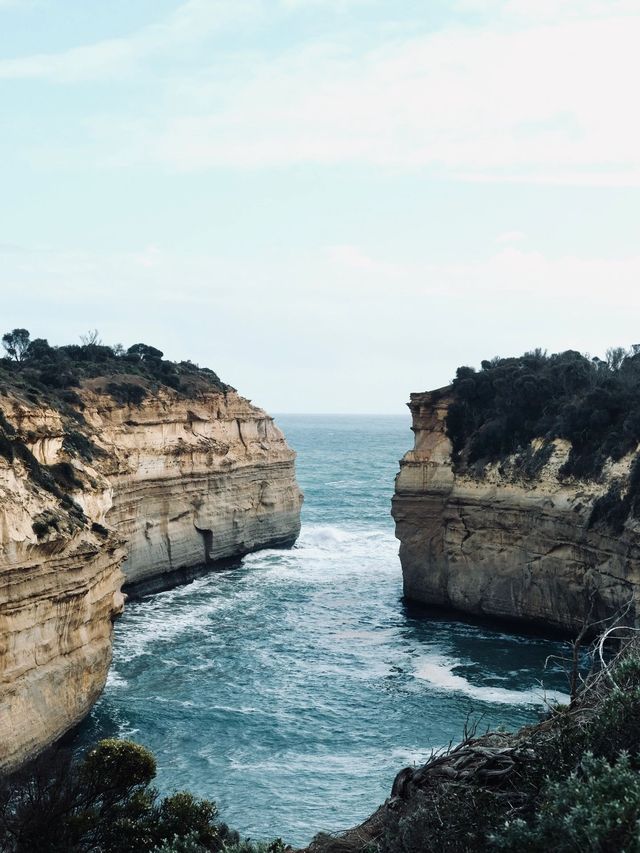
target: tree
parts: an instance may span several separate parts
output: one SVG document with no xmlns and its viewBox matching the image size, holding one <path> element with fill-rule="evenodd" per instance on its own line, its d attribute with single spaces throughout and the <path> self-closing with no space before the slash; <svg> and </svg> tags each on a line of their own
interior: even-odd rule
<svg viewBox="0 0 640 853">
<path fill-rule="evenodd" d="M 94 330 L 90 330 L 85 334 L 80 336 L 81 343 L 85 346 L 92 346 L 101 345 L 102 341 L 101 340 L 97 329 L 92 329 Z"/>
<path fill-rule="evenodd" d="M 165 845 L 174 850 L 178 841 L 193 842 L 205 853 L 221 853 L 240 838 L 219 820 L 215 803 L 195 797 L 187 792 L 179 792 L 160 799 L 158 791 L 150 785 L 156 773 L 156 763 L 152 754 L 139 744 L 113 739 L 101 741 L 80 759 L 74 758 L 68 750 L 54 750 L 46 753 L 11 777 L 0 777 L 0 850 L 7 853 L 87 853 L 98 850 L 104 853 L 150 853 Z"/>
<path fill-rule="evenodd" d="M 609 348 L 606 352 L 606 360 L 610 370 L 615 371 L 619 370 L 619 369 L 627 355 L 627 351 L 622 347 L 616 347 L 614 348 Z"/>
<path fill-rule="evenodd" d="M 37 338 L 31 341 L 24 355 L 25 358 L 36 361 L 51 360 L 55 359 L 56 355 L 56 351 L 48 343 L 47 339 Z"/>
<path fill-rule="evenodd" d="M 144 360 L 162 359 L 164 353 L 156 348 L 140 342 L 129 347 L 127 351 L 128 355 L 135 355 Z"/>
<path fill-rule="evenodd" d="M 17 362 L 22 362 L 30 343 L 30 334 L 27 329 L 17 328 L 10 332 L 5 333 L 2 338 L 2 344 L 8 355 Z"/>
</svg>

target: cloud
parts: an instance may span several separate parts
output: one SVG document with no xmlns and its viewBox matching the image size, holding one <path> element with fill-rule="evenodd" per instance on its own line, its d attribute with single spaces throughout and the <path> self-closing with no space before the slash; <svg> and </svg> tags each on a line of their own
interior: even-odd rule
<svg viewBox="0 0 640 853">
<path fill-rule="evenodd" d="M 633 109 L 635 80 L 640 79 L 640 18 L 595 20 L 509 32 L 467 29 L 449 30 L 389 43 L 363 53 L 354 53 L 338 41 L 313 44 L 264 61 L 253 59 L 249 67 L 238 66 L 224 81 L 185 79 L 180 86 L 185 99 L 168 114 L 148 116 L 131 126 L 110 122 L 109 134 L 135 141 L 145 157 L 176 170 L 194 171 L 219 167 L 258 168 L 302 164 L 326 165 L 361 164 L 388 169 L 415 169 L 472 181 L 492 180 L 595 185 L 640 185 L 640 115 Z M 108 145 L 123 161 L 136 156 L 132 143 L 121 145 Z"/>
<path fill-rule="evenodd" d="M 622 15 L 638 15 L 637 0 L 456 0 L 455 7 L 459 12 L 480 14 L 484 18 L 497 19 L 505 23 L 536 23 L 545 22 L 556 23 L 577 18 L 611 17 Z"/>
<path fill-rule="evenodd" d="M 499 234 L 496 238 L 496 243 L 501 244 L 510 244 L 519 243 L 524 240 L 526 235 L 522 231 L 514 230 Z"/>
<path fill-rule="evenodd" d="M 472 182 L 492 181 L 603 186 L 640 186 L 640 116 L 635 108 L 635 81 L 640 79 L 640 10 L 625 0 L 607 3 L 602 0 L 505 0 L 480 5 L 474 0 L 464 0 L 464 7 L 491 8 L 493 16 L 479 24 L 450 24 L 436 32 L 423 32 L 418 26 L 380 31 L 362 19 L 363 39 L 337 29 L 334 35 L 261 52 L 242 49 L 225 37 L 224 51 L 209 50 L 186 62 L 189 45 L 214 45 L 222 30 L 249 21 L 266 26 L 270 11 L 293 15 L 311 0 L 217 0 L 189 0 L 168 17 L 132 35 L 66 51 L 0 62 L 0 78 L 28 77 L 70 82 L 118 76 L 136 86 L 146 65 L 162 57 L 161 72 L 144 77 L 154 92 L 135 113 L 89 114 L 78 128 L 76 150 L 66 142 L 60 154 L 51 139 L 34 154 L 54 163 L 57 157 L 97 162 L 113 167 L 153 166 L 186 173 L 221 168 L 256 169 L 305 165 L 325 166 L 360 165 L 389 171 L 410 170 Z"/>
<path fill-rule="evenodd" d="M 186 0 L 172 14 L 125 37 L 108 39 L 58 52 L 45 53 L 0 61 L 0 80 L 23 79 L 42 79 L 60 83 L 74 83 L 117 78 L 126 79 L 144 63 L 159 57 L 169 55 L 181 46 L 203 41 L 232 24 L 237 25 L 253 17 L 261 6 L 260 0 Z"/>
<path fill-rule="evenodd" d="M 396 277 L 401 275 L 407 269 L 406 265 L 386 262 L 373 258 L 359 247 L 354 245 L 339 245 L 330 247 L 327 251 L 329 262 L 339 268 L 370 274 Z"/>
</svg>

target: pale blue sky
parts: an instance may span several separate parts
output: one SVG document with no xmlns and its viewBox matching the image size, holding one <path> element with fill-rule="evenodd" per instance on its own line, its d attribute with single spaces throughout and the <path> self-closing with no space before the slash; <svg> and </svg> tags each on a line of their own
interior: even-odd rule
<svg viewBox="0 0 640 853">
<path fill-rule="evenodd" d="M 216 369 L 223 378 L 272 411 L 401 412 L 410 392 L 447 383 L 458 365 L 538 347 L 592 351 L 640 342 L 640 122 L 636 105 L 640 68 L 640 6 L 636 0 L 114 0 L 0 0 L 0 283 L 4 330 L 23 325 L 54 343 L 69 342 L 96 326 L 106 343 L 147 341 L 174 358 L 188 358 Z"/>
</svg>

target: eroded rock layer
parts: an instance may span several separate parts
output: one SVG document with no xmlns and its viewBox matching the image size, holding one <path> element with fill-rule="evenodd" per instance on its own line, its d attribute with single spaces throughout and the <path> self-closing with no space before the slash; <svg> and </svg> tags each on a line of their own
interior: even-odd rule
<svg viewBox="0 0 640 853">
<path fill-rule="evenodd" d="M 77 459 L 69 469 L 78 487 L 75 503 L 68 498 L 53 474 L 62 480 L 69 470 L 50 468 L 67 455 L 62 448 L 64 428 L 58 411 L 28 404 L 10 397 L 0 397 L 4 426 L 0 462 L 0 768 L 13 768 L 56 739 L 87 713 L 104 686 L 111 658 L 112 621 L 123 607 L 121 563 L 125 555 L 118 533 L 105 527 L 105 516 L 111 505 L 111 488 L 106 478 L 90 466 Z"/>
<path fill-rule="evenodd" d="M 446 391 L 410 395 L 416 446 L 404 456 L 397 477 L 392 511 L 400 546 L 405 595 L 414 601 L 457 609 L 466 613 L 521 620 L 573 632 L 584 625 L 626 611 L 626 621 L 634 621 L 640 580 L 640 523 L 630 516 L 621 532 L 604 523 L 593 524 L 593 502 L 606 493 L 612 482 L 627 482 L 633 454 L 614 464 L 609 461 L 599 482 L 566 481 L 557 474 L 571 451 L 568 443 L 557 439 L 545 464 L 534 474 L 523 472 L 513 459 L 485 467 L 482 471 L 456 472 L 451 457 L 451 444 L 444 429 L 449 399 Z"/>
<path fill-rule="evenodd" d="M 106 519 L 127 542 L 127 560 L 123 567 L 127 590 L 147 591 L 169 585 L 176 573 L 238 557 L 261 548 L 293 545 L 300 531 L 301 495 L 295 479 L 294 454 L 270 416 L 231 390 L 224 394 L 202 394 L 196 399 L 182 399 L 165 392 L 150 397 L 134 409 L 118 406 L 107 396 L 85 392 L 85 417 L 96 433 L 109 461 L 108 477 L 112 487 L 113 503 Z"/>
<path fill-rule="evenodd" d="M 141 592 L 173 585 L 200 567 L 238 558 L 254 549 L 292 545 L 299 533 L 302 496 L 294 478 L 294 454 L 269 416 L 230 389 L 205 391 L 187 397 L 167 388 L 148 393 L 135 405 L 119 403 L 105 391 L 104 380 L 87 380 L 83 388 L 69 395 L 69 402 L 48 403 L 22 392 L 0 394 L 0 770 L 16 767 L 82 720 L 104 687 L 111 658 L 112 621 L 123 609 L 122 583 Z"/>
</svg>

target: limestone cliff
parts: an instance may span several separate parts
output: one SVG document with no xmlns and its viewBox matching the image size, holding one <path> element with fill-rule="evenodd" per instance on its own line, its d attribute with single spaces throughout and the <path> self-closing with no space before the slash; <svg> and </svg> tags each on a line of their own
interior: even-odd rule
<svg viewBox="0 0 640 853">
<path fill-rule="evenodd" d="M 228 387 L 192 389 L 188 395 L 158 385 L 135 394 L 136 403 L 118 402 L 105 378 L 83 380 L 82 387 L 58 397 L 5 387 L 0 403 L 0 770 L 17 766 L 81 720 L 103 689 L 111 658 L 112 621 L 123 608 L 121 585 L 143 592 L 172 585 L 206 565 L 237 558 L 257 548 L 291 545 L 299 534 L 301 495 L 294 476 L 294 454 L 269 416 Z M 131 377 L 130 387 L 143 383 L 139 377 Z"/>
<path fill-rule="evenodd" d="M 118 533 L 105 527 L 105 516 L 112 502 L 109 482 L 98 471 L 76 459 L 69 469 L 54 467 L 67 455 L 63 449 L 63 422 L 59 412 L 4 395 L 0 397 L 3 431 L 0 464 L 0 768 L 14 767 L 65 732 L 86 714 L 103 688 L 111 658 L 112 620 L 123 608 L 121 564 L 124 554 Z M 58 481 L 70 478 L 75 501 L 71 500 Z"/>
<path fill-rule="evenodd" d="M 88 389 L 83 392 L 84 414 L 107 461 L 102 465 L 112 487 L 113 501 L 106 520 L 127 542 L 127 560 L 123 567 L 128 591 L 147 591 L 173 585 L 177 573 L 239 557 L 260 548 L 290 546 L 296 541 L 300 528 L 301 493 L 295 480 L 294 455 L 271 417 L 232 390 L 221 393 L 202 393 L 194 398 L 183 398 L 167 389 L 148 397 L 135 408 L 115 403 L 108 395 Z"/>
<path fill-rule="evenodd" d="M 525 472 L 514 457 L 474 470 L 457 471 L 452 462 L 452 447 L 444 427 L 451 399 L 446 390 L 410 395 L 415 446 L 400 462 L 392 508 L 400 550 L 405 595 L 416 602 L 453 608 L 467 613 L 516 619 L 574 632 L 586 621 L 600 620 L 628 607 L 628 620 L 634 621 L 640 578 L 640 522 L 630 516 L 620 531 L 594 521 L 593 504 L 616 483 L 628 480 L 633 453 L 615 463 L 609 459 L 599 479 L 587 483 L 558 476 L 571 448 L 568 442 L 556 438 L 536 470 Z M 537 446 L 534 440 L 530 452 L 535 453 Z"/>
</svg>

